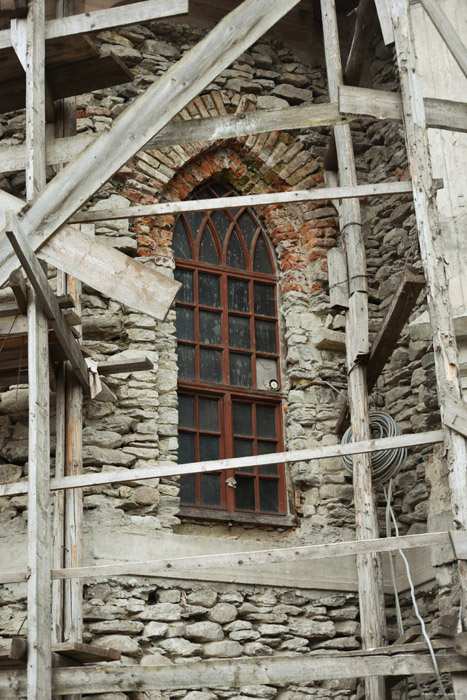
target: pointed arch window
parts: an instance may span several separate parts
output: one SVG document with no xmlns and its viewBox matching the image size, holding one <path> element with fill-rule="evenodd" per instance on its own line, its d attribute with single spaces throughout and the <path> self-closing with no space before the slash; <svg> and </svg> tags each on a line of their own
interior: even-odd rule
<svg viewBox="0 0 467 700">
<path fill-rule="evenodd" d="M 253 211 L 248 208 L 233 208 L 200 213 L 194 212 L 180 215 L 174 229 L 173 243 L 176 265 L 175 278 L 183 284 L 177 298 L 176 319 L 179 371 L 179 462 L 184 463 L 263 454 L 282 450 L 282 404 L 276 387 L 280 386 L 277 286 L 274 257 L 265 233 Z M 284 464 L 180 477 L 182 511 L 194 513 L 197 509 L 212 513 L 285 515 L 287 510 Z M 228 197 L 235 192 L 221 183 L 212 183 L 195 192 L 194 199 Z"/>
</svg>

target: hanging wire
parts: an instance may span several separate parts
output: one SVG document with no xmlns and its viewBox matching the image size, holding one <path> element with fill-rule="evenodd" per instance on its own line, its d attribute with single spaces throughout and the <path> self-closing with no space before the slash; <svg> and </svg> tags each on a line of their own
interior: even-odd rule
<svg viewBox="0 0 467 700">
<path fill-rule="evenodd" d="M 404 448 L 399 448 L 392 450 L 382 450 L 371 453 L 372 474 L 374 483 L 378 483 L 385 482 L 396 476 L 407 456 L 407 450 Z M 370 412 L 370 429 L 372 439 L 397 436 L 402 434 L 398 426 L 389 414 L 380 411 Z M 353 457 L 345 454 L 341 459 L 344 467 L 352 474 L 353 472 Z M 343 445 L 351 443 L 353 440 L 352 428 L 350 427 L 345 432 L 341 442 Z"/>
</svg>

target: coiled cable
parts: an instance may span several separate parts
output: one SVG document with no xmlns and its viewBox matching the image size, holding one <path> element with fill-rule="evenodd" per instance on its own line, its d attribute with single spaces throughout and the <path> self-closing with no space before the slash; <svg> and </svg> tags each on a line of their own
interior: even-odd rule
<svg viewBox="0 0 467 700">
<path fill-rule="evenodd" d="M 387 482 L 396 475 L 407 456 L 407 452 L 406 448 L 398 448 L 391 450 L 382 450 L 371 453 L 371 459 L 373 482 L 378 483 Z M 402 434 L 396 423 L 390 415 L 384 412 L 379 411 L 370 413 L 370 430 L 372 439 L 398 436 Z M 353 457 L 345 454 L 341 459 L 344 467 L 348 472 L 353 473 Z M 348 444 L 353 441 L 352 430 L 350 426 L 345 432 L 341 442 L 342 445 Z"/>
</svg>

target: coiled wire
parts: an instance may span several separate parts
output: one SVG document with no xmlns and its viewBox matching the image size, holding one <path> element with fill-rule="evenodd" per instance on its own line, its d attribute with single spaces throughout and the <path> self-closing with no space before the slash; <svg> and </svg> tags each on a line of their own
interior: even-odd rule
<svg viewBox="0 0 467 700">
<path fill-rule="evenodd" d="M 407 452 L 406 448 L 399 448 L 392 450 L 382 450 L 371 453 L 371 460 L 373 480 L 374 483 L 380 483 L 388 481 L 396 475 L 407 456 Z M 398 426 L 391 416 L 384 412 L 379 411 L 370 413 L 370 430 L 372 439 L 397 436 L 402 434 Z M 349 472 L 353 474 L 353 456 L 345 455 L 341 457 L 344 468 Z M 341 442 L 342 445 L 348 444 L 353 441 L 352 430 L 350 426 L 345 432 Z"/>
</svg>

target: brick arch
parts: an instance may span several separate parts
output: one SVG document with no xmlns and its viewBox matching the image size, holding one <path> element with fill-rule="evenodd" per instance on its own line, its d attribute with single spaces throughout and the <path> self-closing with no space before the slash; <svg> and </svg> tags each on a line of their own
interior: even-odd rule
<svg viewBox="0 0 467 700">
<path fill-rule="evenodd" d="M 119 173 L 126 179 L 122 195 L 134 201 L 145 203 L 187 199 L 195 188 L 214 177 L 221 177 L 231 184 L 239 194 L 255 194 L 316 187 L 324 181 L 322 167 L 299 139 L 286 132 L 275 131 L 270 133 L 206 143 L 188 144 L 141 152 Z M 323 202 L 281 206 L 277 205 L 259 208 L 259 215 L 274 246 L 281 271 L 283 292 L 293 291 L 312 292 L 321 291 L 327 275 L 326 258 L 327 250 L 335 244 L 337 222 L 328 209 L 323 209 Z M 134 221 L 134 230 L 138 240 L 138 256 L 155 258 L 157 264 L 172 266 L 171 243 L 175 216 L 145 217 Z M 179 121 L 255 110 L 255 96 L 241 96 L 231 91 L 216 91 L 194 99 L 173 121 Z"/>
</svg>

